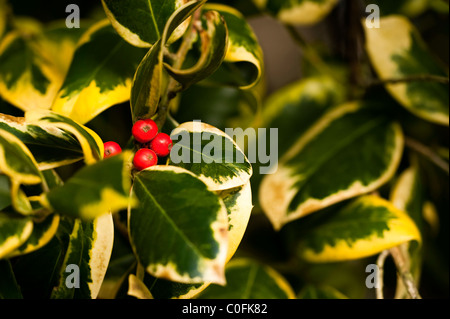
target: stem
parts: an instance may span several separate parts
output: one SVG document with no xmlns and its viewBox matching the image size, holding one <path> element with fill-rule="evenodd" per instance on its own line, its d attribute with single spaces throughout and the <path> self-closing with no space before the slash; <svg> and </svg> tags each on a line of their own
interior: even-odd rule
<svg viewBox="0 0 450 319">
<path fill-rule="evenodd" d="M 401 78 L 397 78 L 378 80 L 372 82 L 367 85 L 367 87 L 379 86 L 383 85 L 394 84 L 408 83 L 421 81 L 422 82 L 433 82 L 450 85 L 450 82 L 448 77 L 424 74 L 420 75 L 421 74 L 417 75 L 413 75 Z"/>
<path fill-rule="evenodd" d="M 389 250 L 392 256 L 396 265 L 399 274 L 402 281 L 405 286 L 408 293 L 412 299 L 422 299 L 417 288 L 415 281 L 410 271 L 406 261 L 400 247 L 396 247 Z"/>
<path fill-rule="evenodd" d="M 405 141 L 407 147 L 408 147 L 429 159 L 430 161 L 443 170 L 448 174 L 450 174 L 450 171 L 449 164 L 431 149 L 430 148 L 411 138 L 407 137 Z"/>
<path fill-rule="evenodd" d="M 390 254 L 389 250 L 384 250 L 379 256 L 377 260 L 378 271 L 377 280 L 378 286 L 377 284 L 376 291 L 377 299 L 384 299 L 384 295 L 383 291 L 384 285 L 384 266 L 386 259 L 389 255 Z"/>
<path fill-rule="evenodd" d="M 195 39 L 197 24 L 201 16 L 201 9 L 198 9 L 194 14 L 191 24 L 188 30 L 185 35 L 178 51 L 175 55 L 172 55 L 172 59 L 174 60 L 173 68 L 177 69 L 181 69 L 184 63 L 188 53 L 191 48 L 193 43 Z M 159 127 L 163 127 L 164 124 L 167 118 L 167 115 L 170 110 L 170 106 L 171 102 L 177 95 L 181 91 L 182 87 L 178 81 L 171 77 L 167 86 L 166 92 L 163 96 L 159 108 L 158 115 L 155 121 Z"/>
</svg>

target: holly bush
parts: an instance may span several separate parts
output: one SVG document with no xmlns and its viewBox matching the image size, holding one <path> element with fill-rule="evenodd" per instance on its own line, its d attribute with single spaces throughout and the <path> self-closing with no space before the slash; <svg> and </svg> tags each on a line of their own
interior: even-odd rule
<svg viewBox="0 0 450 319">
<path fill-rule="evenodd" d="M 331 0 L 254 1 L 160 0 L 101 0 L 80 5 L 83 15 L 78 27 L 68 27 L 78 17 L 59 2 L 41 18 L 33 8 L 23 17 L 17 1 L 0 1 L 0 298 L 63 299 L 157 298 L 303 299 L 382 298 L 416 298 L 448 294 L 448 185 L 449 82 L 448 77 L 448 0 L 361 1 Z M 299 48 L 302 76 L 275 91 L 268 88 L 271 76 L 261 40 L 251 23 L 256 15 L 282 29 Z M 164 133 L 163 148 L 153 155 L 154 163 L 141 167 L 135 153 L 157 147 L 132 134 L 134 123 L 153 120 L 159 132 Z M 172 141 L 174 146 L 168 157 L 164 151 Z M 315 41 L 304 35 L 316 34 Z M 276 164 L 268 160 L 277 155 Z"/>
</svg>

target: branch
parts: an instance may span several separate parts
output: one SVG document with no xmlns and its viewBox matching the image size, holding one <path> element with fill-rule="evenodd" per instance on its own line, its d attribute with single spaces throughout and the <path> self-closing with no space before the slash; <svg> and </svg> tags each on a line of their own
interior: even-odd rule
<svg viewBox="0 0 450 319">
<path fill-rule="evenodd" d="M 386 259 L 389 255 L 390 254 L 389 250 L 384 250 L 379 256 L 377 260 L 378 271 L 377 280 L 377 284 L 376 291 L 377 299 L 384 299 L 384 295 L 383 291 L 384 285 L 384 266 Z"/>
<path fill-rule="evenodd" d="M 450 173 L 449 163 L 447 162 L 443 159 L 431 149 L 430 148 L 411 138 L 407 137 L 405 141 L 406 145 L 406 146 L 420 154 L 424 156 L 437 166 L 443 170 L 449 175 Z"/>
<path fill-rule="evenodd" d="M 390 253 L 393 258 L 397 268 L 397 270 L 403 283 L 405 286 L 408 293 L 412 299 L 422 299 L 417 288 L 414 278 L 410 271 L 406 261 L 402 252 L 398 246 L 394 248 L 390 249 Z"/>
</svg>

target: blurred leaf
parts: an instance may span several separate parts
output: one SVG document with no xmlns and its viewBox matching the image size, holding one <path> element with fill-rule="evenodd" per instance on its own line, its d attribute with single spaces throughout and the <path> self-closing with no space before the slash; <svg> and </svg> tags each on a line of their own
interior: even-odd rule
<svg viewBox="0 0 450 319">
<path fill-rule="evenodd" d="M 252 167 L 245 155 L 240 149 L 230 136 L 216 128 L 207 124 L 199 122 L 189 122 L 181 125 L 173 131 L 171 135 L 174 142 L 170 159 L 172 164 L 189 170 L 200 177 L 200 179 L 207 184 L 210 189 L 216 191 L 221 190 L 225 190 L 246 185 L 253 174 Z"/>
<path fill-rule="evenodd" d="M 0 260 L 8 256 L 12 252 L 23 244 L 30 236 L 33 230 L 33 223 L 30 218 L 21 216 L 16 214 L 12 214 L 0 212 Z"/>
<path fill-rule="evenodd" d="M 399 16 L 382 17 L 380 28 L 365 28 L 367 42 L 366 47 L 373 65 L 381 80 L 398 79 L 407 79 L 404 83 L 387 84 L 386 88 L 398 102 L 415 115 L 432 122 L 449 126 L 449 85 L 435 82 L 431 79 L 427 81 L 407 81 L 408 77 L 421 76 L 439 76 L 448 79 L 448 75 L 441 65 L 436 62 L 417 30 L 407 18 Z"/>
<path fill-rule="evenodd" d="M 190 1 L 172 0 L 102 0 L 103 6 L 107 15 L 117 32 L 128 42 L 135 46 L 149 48 L 161 39 L 165 27 L 167 22 L 173 13 L 182 5 Z M 187 21 L 176 29 L 170 40 L 172 42 L 181 37 L 188 27 L 189 21 Z"/>
<path fill-rule="evenodd" d="M 114 228 L 111 214 L 106 214 L 90 222 L 83 222 L 77 219 L 73 223 L 65 221 L 68 233 L 64 235 L 65 255 L 58 274 L 59 279 L 51 294 L 51 299 L 96 299 L 108 266 L 112 250 L 114 233 Z M 66 284 L 67 277 L 72 275 L 66 266 L 75 265 L 79 267 L 79 277 L 80 289 L 69 288 Z"/>
<path fill-rule="evenodd" d="M 132 155 L 130 151 L 126 151 L 121 154 L 101 161 L 95 164 L 82 168 L 62 186 L 54 189 L 45 194 L 45 199 L 49 206 L 59 213 L 75 218 L 79 218 L 85 220 L 91 220 L 104 214 L 117 212 L 128 207 L 128 205 L 135 205 L 136 201 L 129 199 L 129 194 L 131 186 L 130 165 Z"/>
<path fill-rule="evenodd" d="M 400 14 L 405 15 L 409 17 L 415 17 L 425 12 L 430 6 L 434 2 L 439 2 L 434 0 L 398 0 L 394 1 L 388 0 L 365 0 L 367 5 L 371 4 L 375 4 L 379 6 L 382 15 Z M 448 2 L 447 5 L 448 8 Z"/>
<path fill-rule="evenodd" d="M 224 283 L 224 269 L 228 244 L 228 225 L 225 206 L 220 198 L 208 189 L 206 185 L 190 172 L 176 167 L 156 166 L 136 174 L 133 193 L 141 204 L 135 208 L 129 210 L 129 231 L 132 245 L 139 261 L 149 273 L 155 277 L 184 283 L 201 283 L 206 282 Z"/>
<path fill-rule="evenodd" d="M 138 299 L 153 299 L 153 297 L 151 293 L 142 281 L 138 279 L 135 275 L 131 274 L 129 277 L 129 285 L 128 294 Z"/>
<path fill-rule="evenodd" d="M 39 249 L 46 245 L 55 235 L 59 226 L 60 216 L 56 214 L 52 214 L 44 219 L 43 221 L 39 222 L 33 221 L 33 230 L 30 236 L 21 246 L 16 249 L 7 257 L 10 258 L 30 253 Z"/>
<path fill-rule="evenodd" d="M 64 82 L 53 104 L 53 110 L 83 124 L 88 122 L 109 107 L 129 100 L 133 76 L 138 65 L 144 55 L 144 51 L 128 44 L 118 36 L 107 20 L 103 20 L 94 25 L 84 34 L 79 43 L 69 70 Z"/>
<path fill-rule="evenodd" d="M 298 251 L 303 258 L 310 262 L 333 262 L 358 259 L 371 256 L 409 241 L 415 240 L 421 243 L 422 239 L 419 231 L 413 220 L 404 212 L 398 209 L 388 201 L 376 196 L 366 196 L 355 200 L 329 217 L 326 222 L 308 231 L 299 246 Z"/>
<path fill-rule="evenodd" d="M 310 25 L 318 23 L 328 15 L 337 4 L 339 0 L 291 0 L 287 1 L 271 0 L 252 0 L 261 10 L 265 10 L 269 12 L 282 22 L 294 25 Z"/>
<path fill-rule="evenodd" d="M 284 224 L 303 217 L 321 209 L 354 197 L 374 191 L 389 181 L 396 172 L 403 154 L 404 139 L 401 127 L 383 114 L 380 114 L 368 104 L 363 102 L 356 102 L 342 105 L 329 111 L 306 132 L 298 140 L 280 161 L 278 169 L 274 174 L 265 176 L 260 187 L 260 204 L 276 229 L 280 229 Z"/>
<path fill-rule="evenodd" d="M 223 61 L 228 47 L 228 31 L 225 22 L 221 16 L 217 11 L 207 11 L 202 13 L 202 21 L 204 25 L 204 29 L 197 31 L 200 43 L 200 57 L 195 65 L 187 69 L 178 70 L 167 64 L 165 66 L 169 74 L 186 88 L 210 76 L 219 68 Z"/>
<path fill-rule="evenodd" d="M 3 278 L 0 282 L 0 299 L 23 299 L 22 292 L 21 294 L 20 288 L 17 283 L 9 260 L 0 260 L 0 278 Z M 1 6 L 1 1 L 0 4 Z"/>
<path fill-rule="evenodd" d="M 204 9 L 218 11 L 224 17 L 228 30 L 229 41 L 227 53 L 223 64 L 210 78 L 206 79 L 206 83 L 212 83 L 222 85 L 228 85 L 245 89 L 249 89 L 255 86 L 259 81 L 262 76 L 264 63 L 263 58 L 263 53 L 255 34 L 243 15 L 238 11 L 231 7 L 219 4 L 207 4 Z"/>
<path fill-rule="evenodd" d="M 278 138 L 279 140 L 278 151 L 280 156 L 286 153 L 290 147 L 294 144 L 299 135 L 304 133 L 326 112 L 332 107 L 340 104 L 344 102 L 345 96 L 342 86 L 329 77 L 325 76 L 305 78 L 304 79 L 291 84 L 277 91 L 265 101 L 262 115 L 263 119 L 263 126 L 267 128 L 279 128 Z"/>
<path fill-rule="evenodd" d="M 298 297 L 298 299 L 309 299 L 307 300 L 316 299 L 324 300 L 343 299 L 348 299 L 347 297 L 335 289 L 331 287 L 318 287 L 311 285 L 309 285 L 304 288 L 303 288 Z"/>
<path fill-rule="evenodd" d="M 11 205 L 11 194 L 9 178 L 6 175 L 0 174 L 0 211 L 1 211 L 5 208 Z"/>
<path fill-rule="evenodd" d="M 227 285 L 223 287 L 212 285 L 202 292 L 198 299 L 295 299 L 295 293 L 287 281 L 280 274 L 270 267 L 262 265 L 255 261 L 244 259 L 239 259 L 231 261 L 227 266 L 226 271 Z"/>
</svg>

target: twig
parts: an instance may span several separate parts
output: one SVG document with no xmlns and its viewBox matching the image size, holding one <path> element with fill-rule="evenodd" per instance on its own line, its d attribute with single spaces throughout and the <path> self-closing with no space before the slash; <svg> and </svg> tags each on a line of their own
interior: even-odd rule
<svg viewBox="0 0 450 319">
<path fill-rule="evenodd" d="M 397 270 L 404 285 L 408 293 L 412 299 L 422 299 L 417 288 L 415 281 L 410 271 L 400 247 L 396 247 L 389 250 L 393 258 L 397 268 Z"/>
<path fill-rule="evenodd" d="M 383 291 L 384 285 L 384 266 L 386 259 L 389 255 L 390 254 L 389 250 L 384 250 L 379 256 L 377 260 L 378 271 L 377 278 L 377 282 L 376 291 L 377 299 L 384 299 L 384 295 Z"/>
<path fill-rule="evenodd" d="M 365 86 L 367 87 L 371 87 L 376 86 L 398 84 L 416 82 L 434 82 L 448 85 L 450 82 L 448 77 L 439 76 L 433 75 L 424 74 L 422 75 L 413 75 L 401 78 L 394 78 L 388 79 L 376 80 Z"/>
<path fill-rule="evenodd" d="M 430 160 L 430 161 L 443 170 L 449 175 L 450 173 L 449 163 L 447 162 L 443 159 L 431 149 L 430 148 L 415 140 L 411 138 L 407 137 L 405 140 L 406 146 L 424 156 Z"/>
</svg>

